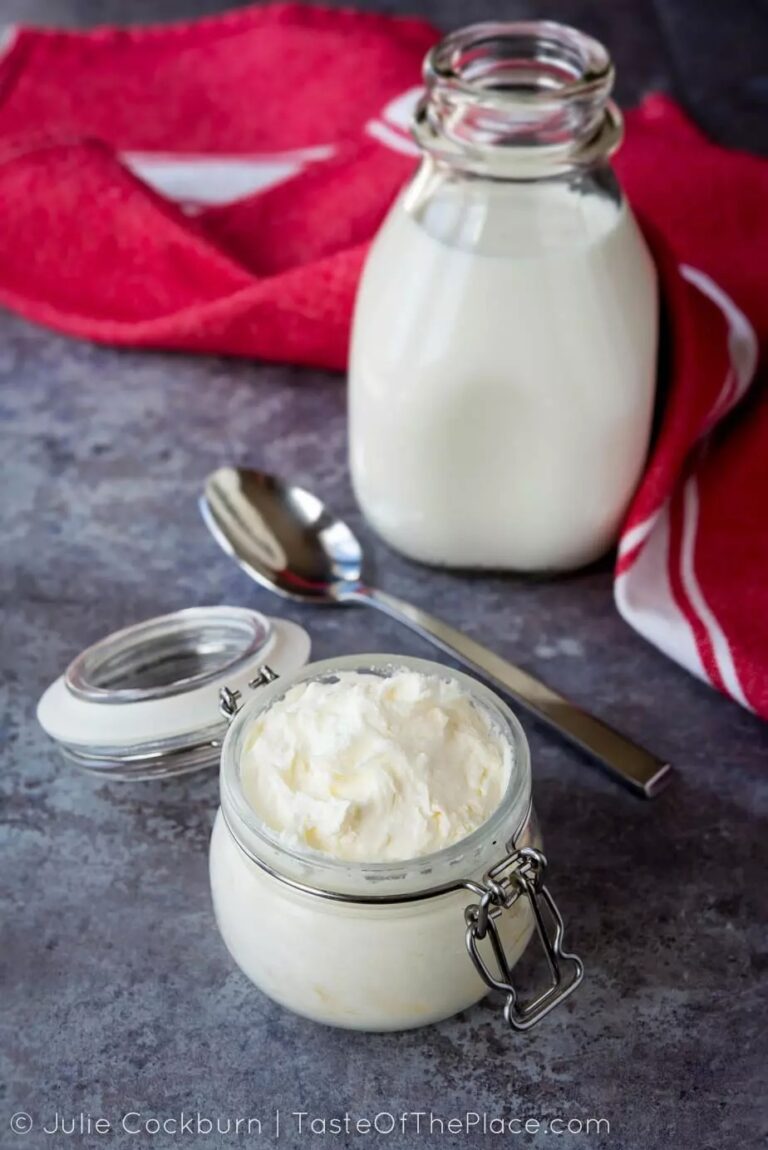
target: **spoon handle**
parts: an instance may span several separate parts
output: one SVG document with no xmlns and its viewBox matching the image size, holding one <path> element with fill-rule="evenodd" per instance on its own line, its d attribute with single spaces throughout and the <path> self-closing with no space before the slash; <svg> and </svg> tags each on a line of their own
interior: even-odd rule
<svg viewBox="0 0 768 1150">
<path fill-rule="evenodd" d="M 653 798 L 669 779 L 671 766 L 644 748 L 633 742 L 599 719 L 578 707 L 529 674 L 463 633 L 417 607 L 376 589 L 365 587 L 353 596 L 355 601 L 375 608 L 405 625 L 449 654 L 492 680 L 529 712 L 584 751 L 612 775 L 636 793 L 648 798 Z"/>
</svg>

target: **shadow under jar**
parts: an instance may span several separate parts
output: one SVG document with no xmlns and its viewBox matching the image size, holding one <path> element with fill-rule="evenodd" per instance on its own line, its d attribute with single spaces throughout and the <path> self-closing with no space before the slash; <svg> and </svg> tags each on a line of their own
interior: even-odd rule
<svg viewBox="0 0 768 1150">
<path fill-rule="evenodd" d="M 400 1030 L 432 1023 L 473 1005 L 492 987 L 505 994 L 505 1016 L 514 1029 L 528 1029 L 575 989 L 583 975 L 580 960 L 562 951 L 563 922 L 541 878 L 546 865 L 532 805 L 529 751 L 523 730 L 514 715 L 493 693 L 466 675 L 424 660 L 387 656 L 354 656 L 312 664 L 302 672 L 259 686 L 253 697 L 237 711 L 237 701 L 224 699 L 235 714 L 222 749 L 219 809 L 209 850 L 212 897 L 218 926 L 229 951 L 245 975 L 270 997 L 297 1013 L 330 1025 L 372 1031 Z M 513 766 L 503 800 L 491 817 L 462 841 L 433 854 L 399 862 L 349 862 L 285 843 L 260 820 L 245 798 L 241 775 L 245 744 L 252 724 L 296 683 L 332 681 L 341 672 L 387 676 L 404 669 L 455 680 L 510 743 Z M 551 983 L 531 1001 L 523 1005 L 512 985 L 511 970 L 535 932 L 547 955 Z"/>
<path fill-rule="evenodd" d="M 613 543 L 643 467 L 649 441 L 655 386 L 658 315 L 656 272 L 647 247 L 608 161 L 623 135 L 620 113 L 609 99 L 614 69 L 603 46 L 574 29 L 548 22 L 479 24 L 451 34 L 432 50 L 425 63 L 426 93 L 417 107 L 412 130 L 423 155 L 419 168 L 391 209 L 367 257 L 355 307 L 349 371 L 350 465 L 356 497 L 372 526 L 392 545 L 415 560 L 442 565 L 536 571 L 574 568 L 595 559 Z"/>
</svg>

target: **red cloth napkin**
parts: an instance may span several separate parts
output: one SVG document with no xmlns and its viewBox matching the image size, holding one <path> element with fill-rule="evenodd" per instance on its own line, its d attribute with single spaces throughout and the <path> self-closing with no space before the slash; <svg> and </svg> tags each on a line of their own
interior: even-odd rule
<svg viewBox="0 0 768 1150">
<path fill-rule="evenodd" d="M 416 159 L 406 128 L 419 83 L 421 61 L 437 34 L 423 22 L 345 11 L 279 5 L 249 8 L 199 23 L 133 31 L 103 29 L 85 34 L 18 29 L 0 57 L 0 302 L 32 319 L 78 336 L 116 344 L 209 351 L 344 368 L 355 287 L 368 242 Z M 627 117 L 627 138 L 616 166 L 652 240 L 662 275 L 671 351 L 664 377 L 668 389 L 659 432 L 620 541 L 615 588 L 617 608 L 642 635 L 703 679 L 768 718 L 768 399 L 755 374 L 759 342 L 768 339 L 768 163 L 708 143 L 669 99 L 653 95 Z"/>
<path fill-rule="evenodd" d="M 345 367 L 352 301 L 366 246 L 415 160 L 406 128 L 423 58 L 437 35 L 425 22 L 289 4 L 247 8 L 198 23 L 136 30 L 101 29 L 85 34 L 20 28 L 0 61 L 0 302 L 28 317 L 78 336 L 115 344 L 220 352 L 337 368 Z"/>
</svg>

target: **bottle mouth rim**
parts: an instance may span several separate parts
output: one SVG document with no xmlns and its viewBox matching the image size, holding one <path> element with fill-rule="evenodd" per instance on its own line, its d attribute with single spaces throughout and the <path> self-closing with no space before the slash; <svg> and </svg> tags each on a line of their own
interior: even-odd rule
<svg viewBox="0 0 768 1150">
<path fill-rule="evenodd" d="M 429 51 L 424 61 L 424 78 L 428 88 L 450 89 L 452 93 L 487 107 L 502 110 L 514 105 L 541 106 L 566 103 L 601 93 L 606 99 L 613 85 L 614 69 L 608 51 L 599 41 L 569 25 L 544 20 L 513 22 L 493 21 L 476 23 L 450 33 Z M 505 45 L 505 52 L 496 54 L 502 60 L 524 62 L 541 70 L 536 82 L 514 82 L 514 73 L 506 73 L 504 85 L 494 83 L 493 69 L 483 69 L 481 65 L 489 60 L 492 45 Z"/>
<path fill-rule="evenodd" d="M 550 21 L 477 23 L 451 33 L 431 49 L 424 62 L 425 92 L 415 111 L 411 131 L 418 145 L 435 159 L 480 176 L 510 180 L 534 180 L 553 177 L 606 161 L 619 146 L 623 133 L 623 118 L 610 97 L 615 72 L 608 52 L 600 42 L 570 26 Z"/>
</svg>

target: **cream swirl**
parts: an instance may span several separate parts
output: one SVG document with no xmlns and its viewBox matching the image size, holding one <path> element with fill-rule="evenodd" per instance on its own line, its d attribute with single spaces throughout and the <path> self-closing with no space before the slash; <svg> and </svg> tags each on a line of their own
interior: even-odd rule
<svg viewBox="0 0 768 1150">
<path fill-rule="evenodd" d="M 245 739 L 241 778 L 245 797 L 264 823 L 288 844 L 307 847 L 340 859 L 372 862 L 403 860 L 431 853 L 460 841 L 485 822 L 500 804 L 512 771 L 512 749 L 488 712 L 473 701 L 454 679 L 395 669 L 388 677 L 362 672 L 344 672 L 328 681 L 312 681 L 294 686 L 259 715 Z"/>
</svg>

